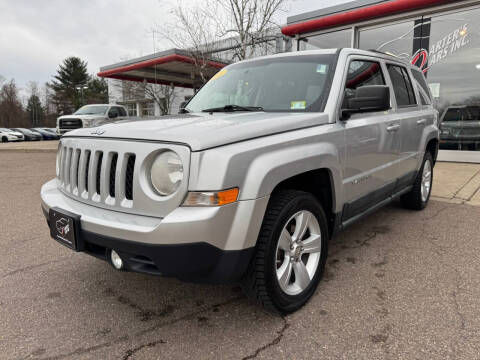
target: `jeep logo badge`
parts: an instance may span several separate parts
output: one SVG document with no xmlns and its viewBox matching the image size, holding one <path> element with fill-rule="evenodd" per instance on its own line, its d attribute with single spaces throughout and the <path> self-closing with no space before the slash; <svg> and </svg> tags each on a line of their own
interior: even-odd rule
<svg viewBox="0 0 480 360">
<path fill-rule="evenodd" d="M 101 135 L 105 133 L 105 130 L 98 128 L 100 129 L 97 129 L 93 132 L 90 134 L 95 135 Z"/>
</svg>

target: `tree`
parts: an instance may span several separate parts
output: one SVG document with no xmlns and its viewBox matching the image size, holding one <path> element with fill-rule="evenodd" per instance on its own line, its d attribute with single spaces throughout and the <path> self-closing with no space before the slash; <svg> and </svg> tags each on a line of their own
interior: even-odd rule
<svg viewBox="0 0 480 360">
<path fill-rule="evenodd" d="M 270 33 L 272 28 L 278 28 L 278 24 L 274 23 L 274 17 L 278 12 L 283 10 L 286 0 L 213 0 L 216 6 L 209 6 L 210 15 L 217 20 L 217 24 L 220 31 L 220 37 L 229 36 L 236 44 L 236 55 L 239 60 L 243 60 L 253 55 L 258 45 L 262 44 L 271 39 Z M 219 13 L 219 9 L 224 16 L 213 16 Z"/>
<path fill-rule="evenodd" d="M 28 120 L 32 122 L 31 123 L 32 127 L 39 127 L 42 122 L 44 118 L 45 114 L 44 109 L 41 103 L 39 96 L 35 94 L 33 94 L 29 97 L 27 105 L 26 110 L 28 116 Z"/>
<path fill-rule="evenodd" d="M 171 110 L 171 106 L 176 97 L 176 92 L 175 88 L 173 84 L 169 85 L 151 84 L 145 83 L 145 95 L 150 98 L 154 100 L 154 102 L 158 104 L 161 112 L 161 115 L 165 115 L 170 114 Z"/>
<path fill-rule="evenodd" d="M 92 76 L 88 82 L 87 85 L 88 88 L 85 91 L 85 97 L 86 103 L 108 103 L 109 99 L 108 94 L 108 85 L 105 79 Z"/>
<path fill-rule="evenodd" d="M 68 57 L 60 65 L 56 75 L 49 85 L 54 92 L 52 98 L 59 112 L 64 113 L 71 113 L 78 108 L 84 103 L 84 97 L 83 88 L 90 81 L 90 77 L 87 71 L 87 62 L 84 61 L 77 57 Z M 82 88 L 79 91 L 78 87 Z"/>
<path fill-rule="evenodd" d="M 274 20 L 276 14 L 282 10 L 287 0 L 207 0 L 200 5 L 194 6 L 189 2 L 185 7 L 181 2 L 171 11 L 173 22 L 165 23 L 157 27 L 164 38 L 170 40 L 175 46 L 188 51 L 190 56 L 194 61 L 196 73 L 204 84 L 209 78 L 206 69 L 207 60 L 215 53 L 226 50 L 233 54 L 229 60 L 242 60 L 253 56 L 259 47 L 266 47 L 268 43 L 275 39 L 273 32 L 279 27 Z"/>
<path fill-rule="evenodd" d="M 25 122 L 25 113 L 21 103 L 19 99 L 18 89 L 14 80 L 13 79 L 3 85 L 0 90 L 0 127 L 19 127 L 24 126 Z"/>
<path fill-rule="evenodd" d="M 174 46 L 187 52 L 194 64 L 194 70 L 191 75 L 194 79 L 199 78 L 197 86 L 199 87 L 209 80 L 209 76 L 207 73 L 207 61 L 215 50 L 218 30 L 216 20 L 205 11 L 208 4 L 201 6 L 193 6 L 189 3 L 185 8 L 180 1 L 177 6 L 172 10 L 173 20 L 171 23 L 163 23 L 157 26 L 161 35 L 170 41 Z"/>
</svg>

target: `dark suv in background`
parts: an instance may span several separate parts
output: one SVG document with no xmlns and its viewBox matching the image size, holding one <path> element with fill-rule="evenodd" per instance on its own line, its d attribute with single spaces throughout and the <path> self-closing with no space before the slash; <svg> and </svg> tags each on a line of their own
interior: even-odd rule
<svg viewBox="0 0 480 360">
<path fill-rule="evenodd" d="M 459 106 L 451 106 L 446 109 L 442 115 L 440 127 L 441 131 L 440 140 L 440 148 L 445 149 L 472 150 L 480 150 L 480 106 L 476 105 L 461 105 Z"/>
</svg>

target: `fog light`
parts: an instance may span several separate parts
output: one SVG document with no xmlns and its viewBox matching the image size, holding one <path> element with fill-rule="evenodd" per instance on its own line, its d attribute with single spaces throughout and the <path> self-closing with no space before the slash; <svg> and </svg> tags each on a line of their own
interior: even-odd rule
<svg viewBox="0 0 480 360">
<path fill-rule="evenodd" d="M 123 269 L 123 261 L 119 255 L 115 250 L 111 250 L 111 256 L 110 254 L 112 265 L 113 265 L 115 269 L 119 270 Z"/>
</svg>

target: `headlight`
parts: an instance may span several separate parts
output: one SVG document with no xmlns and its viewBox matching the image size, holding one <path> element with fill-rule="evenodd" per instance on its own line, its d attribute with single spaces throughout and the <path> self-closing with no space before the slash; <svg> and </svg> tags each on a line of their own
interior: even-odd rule
<svg viewBox="0 0 480 360">
<path fill-rule="evenodd" d="M 95 119 L 83 119 L 82 122 L 82 126 L 85 128 L 93 127 L 95 124 L 94 125 Z"/>
<path fill-rule="evenodd" d="M 179 187 L 183 179 L 184 171 L 182 162 L 179 156 L 174 151 L 166 151 L 159 154 L 154 161 L 151 168 L 150 173 L 151 182 L 154 188 L 160 195 L 165 196 L 173 194 Z"/>
</svg>

